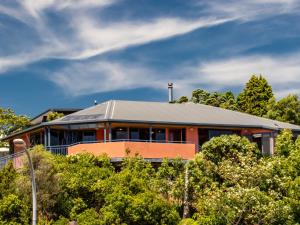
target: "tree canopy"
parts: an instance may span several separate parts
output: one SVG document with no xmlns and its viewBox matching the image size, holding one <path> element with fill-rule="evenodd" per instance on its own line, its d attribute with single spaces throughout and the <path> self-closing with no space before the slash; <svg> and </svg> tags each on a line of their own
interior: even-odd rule
<svg viewBox="0 0 300 225">
<path fill-rule="evenodd" d="M 275 155 L 271 157 L 264 156 L 258 153 L 257 146 L 245 138 L 234 135 L 216 137 L 207 142 L 193 160 L 186 162 L 180 159 L 169 160 L 165 159 L 159 166 L 155 166 L 137 156 L 132 158 L 125 158 L 123 162 L 118 164 L 112 164 L 107 156 L 96 156 L 86 153 L 67 157 L 52 155 L 41 146 L 35 147 L 31 152 L 34 164 L 38 189 L 38 208 L 40 224 L 54 224 L 59 225 L 66 224 L 70 221 L 77 221 L 79 225 L 117 224 L 201 224 L 228 225 L 233 224 L 242 225 L 265 224 L 271 225 L 300 223 L 300 196 L 299 192 L 300 182 L 300 138 L 294 141 L 291 131 L 285 130 L 276 139 Z M 0 171 L 0 186 L 2 191 L 0 195 L 0 224 L 23 225 L 30 224 L 31 204 L 31 191 L 29 169 L 26 162 L 24 167 L 16 173 L 11 163 Z M 188 193 L 187 204 L 190 209 L 189 219 L 182 219 L 185 194 Z M 189 173 L 187 190 L 185 184 L 185 170 Z"/>
<path fill-rule="evenodd" d="M 260 76 L 253 75 L 247 83 L 244 89 L 239 95 L 237 99 L 237 104 L 239 109 L 244 112 L 254 115 L 259 116 L 263 116 L 267 114 L 267 108 L 269 100 L 273 97 L 273 93 L 272 88 L 264 77 L 260 75 Z"/>
<path fill-rule="evenodd" d="M 297 95 L 291 94 L 277 101 L 273 94 L 272 87 L 268 83 L 266 79 L 262 75 L 256 76 L 254 74 L 246 84 L 242 92 L 237 95 L 236 98 L 232 91 L 222 92 L 209 92 L 205 90 L 201 89 L 197 89 L 193 91 L 191 99 L 186 96 L 180 97 L 175 103 L 185 103 L 189 101 L 198 104 L 204 104 L 231 110 L 244 112 L 250 114 L 267 118 L 276 120 L 300 125 L 300 101 Z"/>
<path fill-rule="evenodd" d="M 16 131 L 20 130 L 25 127 L 29 126 L 30 123 L 29 118 L 23 115 L 16 115 L 14 111 L 12 109 L 6 108 L 1 108 L 0 106 L 0 137 L 2 137 Z M 6 143 L 0 142 L 0 147 L 6 145 Z"/>
<path fill-rule="evenodd" d="M 299 99 L 297 95 L 288 95 L 288 96 L 281 99 L 277 102 L 276 102 L 275 98 L 270 99 L 268 107 L 268 111 L 266 115 L 266 117 L 272 119 L 280 121 L 287 122 L 295 124 L 300 124 L 300 103 Z"/>
<path fill-rule="evenodd" d="M 20 116 L 15 114 L 15 113 L 12 109 L 0 108 L 0 135 L 7 135 L 14 131 L 20 130 L 21 129 L 29 125 L 29 118 L 25 116 L 21 115 Z"/>
</svg>

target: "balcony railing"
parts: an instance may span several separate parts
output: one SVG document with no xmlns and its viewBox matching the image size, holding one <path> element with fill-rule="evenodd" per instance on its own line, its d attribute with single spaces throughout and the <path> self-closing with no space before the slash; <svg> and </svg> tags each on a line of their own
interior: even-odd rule
<svg viewBox="0 0 300 225">
<path fill-rule="evenodd" d="M 69 147 L 80 144 L 92 144 L 97 143 L 122 142 L 141 142 L 152 143 L 156 143 L 181 144 L 191 144 L 191 142 L 183 141 L 175 141 L 157 140 L 150 140 L 132 139 L 113 139 L 115 140 L 107 141 L 85 141 L 77 142 L 72 144 L 66 145 L 47 146 L 46 145 L 46 149 L 52 153 L 54 154 L 61 155 L 68 155 L 68 147 Z"/>
<path fill-rule="evenodd" d="M 12 161 L 15 168 L 19 168 L 23 165 L 22 158 L 25 153 L 25 151 L 21 151 L 19 152 L 5 156 L 0 158 L 0 169 L 1 169 L 10 161 Z"/>
</svg>

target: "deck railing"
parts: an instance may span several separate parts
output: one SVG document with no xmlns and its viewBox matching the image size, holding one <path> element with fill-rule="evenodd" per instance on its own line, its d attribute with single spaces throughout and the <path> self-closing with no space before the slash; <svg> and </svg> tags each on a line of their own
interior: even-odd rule
<svg viewBox="0 0 300 225">
<path fill-rule="evenodd" d="M 0 158 L 0 169 L 2 169 L 8 162 L 12 161 L 15 168 L 19 168 L 23 165 L 22 158 L 25 153 L 25 151 L 21 151 L 19 152 L 5 156 Z"/>
<path fill-rule="evenodd" d="M 68 147 L 71 145 L 58 145 L 56 146 L 46 146 L 46 149 L 52 153 L 52 154 L 61 155 L 68 155 Z"/>
<path fill-rule="evenodd" d="M 47 150 L 54 154 L 63 155 L 68 155 L 68 147 L 80 144 L 86 144 L 101 143 L 105 143 L 105 141 L 80 141 L 82 142 L 78 142 L 67 145 L 63 145 L 47 146 L 46 147 Z M 157 140 L 151 140 L 133 139 L 114 139 L 110 141 L 106 141 L 107 143 L 110 142 L 138 142 L 157 143 L 182 144 L 188 144 L 192 142 L 182 141 L 175 141 Z"/>
</svg>

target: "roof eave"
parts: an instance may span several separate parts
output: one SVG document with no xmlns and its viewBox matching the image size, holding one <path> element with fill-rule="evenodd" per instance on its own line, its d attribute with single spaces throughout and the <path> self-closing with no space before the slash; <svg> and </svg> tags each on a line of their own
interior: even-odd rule
<svg viewBox="0 0 300 225">
<path fill-rule="evenodd" d="M 277 131 L 278 130 L 285 129 L 283 128 L 276 128 L 268 126 L 252 125 L 231 124 L 222 124 L 202 123 L 196 123 L 176 122 L 156 121 L 132 120 L 112 119 L 104 119 L 100 120 L 80 121 L 54 122 L 56 123 L 48 122 L 43 124 L 46 125 L 50 126 L 61 125 L 81 124 L 88 123 L 102 123 L 106 122 L 123 123 L 133 123 L 152 124 L 175 125 L 196 126 L 205 126 L 210 127 L 208 126 L 226 127 L 247 128 L 265 129 Z M 300 127 L 299 129 L 291 129 L 294 130 L 300 131 Z"/>
<path fill-rule="evenodd" d="M 109 119 L 104 119 L 102 120 L 78 121 L 56 122 L 55 123 L 51 122 L 45 122 L 28 128 L 12 134 L 0 139 L 0 141 L 5 141 L 10 139 L 14 137 L 25 133 L 34 130 L 44 127 L 49 126 L 70 125 L 82 124 L 99 123 L 111 122 L 118 123 L 132 123 L 136 124 L 140 123 L 145 124 L 153 124 L 158 125 L 156 124 L 168 125 L 172 125 L 193 126 L 216 127 L 233 128 L 246 128 L 265 129 L 275 131 L 277 131 L 285 129 L 285 128 L 280 127 L 276 128 L 268 126 L 252 125 L 230 124 L 223 124 L 201 123 L 193 123 L 177 122 L 155 121 L 151 121 L 131 120 Z M 300 132 L 300 128 L 289 128 L 290 130 Z"/>
</svg>

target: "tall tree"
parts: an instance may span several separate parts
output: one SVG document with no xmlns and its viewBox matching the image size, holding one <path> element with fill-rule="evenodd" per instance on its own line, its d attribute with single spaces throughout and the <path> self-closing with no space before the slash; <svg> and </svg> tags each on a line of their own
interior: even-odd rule
<svg viewBox="0 0 300 225">
<path fill-rule="evenodd" d="M 272 119 L 295 124 L 300 124 L 300 102 L 297 95 L 288 95 L 287 97 L 283 98 L 277 102 L 276 102 L 275 98 L 273 98 L 269 101 L 268 110 L 266 117 Z"/>
<path fill-rule="evenodd" d="M 241 111 L 254 115 L 259 116 L 263 116 L 267 113 L 268 109 L 267 108 L 269 100 L 273 97 L 273 93 L 272 88 L 268 83 L 266 79 L 261 75 L 259 76 L 253 75 L 247 83 L 242 93 L 238 96 L 237 101 L 238 106 Z"/>
</svg>

